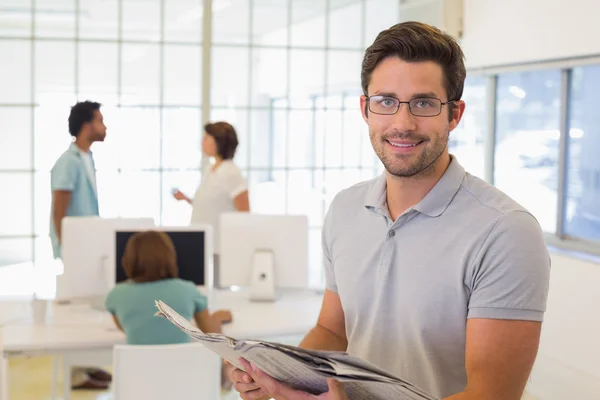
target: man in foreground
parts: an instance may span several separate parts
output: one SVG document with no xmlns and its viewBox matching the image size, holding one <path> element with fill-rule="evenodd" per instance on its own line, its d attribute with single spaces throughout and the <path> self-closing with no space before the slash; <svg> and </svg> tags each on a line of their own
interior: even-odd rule
<svg viewBox="0 0 600 400">
<path fill-rule="evenodd" d="M 381 32 L 365 53 L 362 68 L 361 110 L 369 129 L 372 146 L 385 167 L 384 175 L 341 191 L 332 202 L 323 226 L 323 246 L 326 274 L 326 290 L 318 322 L 301 343 L 304 348 L 346 351 L 378 366 L 438 398 L 449 400 L 520 399 L 536 357 L 549 283 L 550 259 L 539 224 L 531 214 L 501 191 L 466 172 L 448 150 L 448 136 L 458 126 L 466 105 L 461 99 L 466 74 L 462 50 L 453 38 L 430 26 L 415 22 L 405 22 Z M 330 392 L 317 397 L 289 389 L 246 364 L 249 374 L 234 369 L 232 378 L 243 399 L 275 398 L 289 400 L 319 398 L 331 400 L 346 398 L 341 384 L 330 382 Z"/>
</svg>

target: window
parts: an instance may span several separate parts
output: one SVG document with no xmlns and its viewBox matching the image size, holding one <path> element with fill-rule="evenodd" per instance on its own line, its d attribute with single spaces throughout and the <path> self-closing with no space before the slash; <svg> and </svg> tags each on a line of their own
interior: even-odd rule
<svg viewBox="0 0 600 400">
<path fill-rule="evenodd" d="M 572 73 L 569 112 L 570 119 L 568 123 L 569 128 L 567 162 L 567 177 L 564 230 L 567 235 L 587 240 L 600 241 L 600 163 L 598 157 L 598 150 L 600 146 L 600 115 L 597 111 L 597 94 L 594 90 L 600 83 L 600 65 L 575 68 Z"/>
<path fill-rule="evenodd" d="M 118 93 L 119 49 L 117 43 L 105 43 L 79 42 L 78 75 L 78 99 L 83 100 L 92 99 L 106 106 L 115 106 L 118 102 Z M 107 122 L 109 135 L 112 130 L 112 126 Z"/>
<path fill-rule="evenodd" d="M 85 22 L 80 21 L 79 26 L 78 25 L 80 38 L 99 39 L 109 39 L 116 40 L 118 36 L 119 6 L 119 0 L 105 0 L 101 1 L 93 0 L 79 0 L 79 7 L 83 12 L 84 16 L 83 18 Z"/>
<path fill-rule="evenodd" d="M 156 41 L 160 39 L 161 15 L 161 0 L 148 0 L 143 2 L 131 1 L 122 1 L 122 29 L 123 39 L 128 40 Z M 149 66 L 155 66 L 150 63 Z"/>
<path fill-rule="evenodd" d="M 494 184 L 531 212 L 538 220 L 543 230 L 549 233 L 556 233 L 557 213 L 558 166 L 560 129 L 561 86 L 560 70 L 544 70 L 499 75 L 497 86 L 496 123 L 496 142 L 494 180 Z"/>
<path fill-rule="evenodd" d="M 213 46 L 212 51 L 211 95 L 211 101 L 214 106 L 227 106 L 231 107 L 243 105 L 244 106 L 248 104 L 248 88 L 249 84 L 248 79 L 249 66 L 248 65 L 249 49 L 245 48 L 229 47 L 221 47 Z"/>
<path fill-rule="evenodd" d="M 0 0 L 0 51 L 13 57 L 0 59 L 0 112 L 0 183 L 12 190 L 15 195 L 4 198 L 0 208 L 0 266 L 49 259 L 52 253 L 48 235 L 51 203 L 50 170 L 59 156 L 67 149 L 72 139 L 68 131 L 67 120 L 71 106 L 78 100 L 100 101 L 108 130 L 106 141 L 93 146 L 99 192 L 100 213 L 104 217 L 152 216 L 157 223 L 184 224 L 189 223 L 188 205 L 177 203 L 170 192 L 172 186 L 178 186 L 189 192 L 198 185 L 200 173 L 201 104 L 202 0 L 180 0 L 175 2 L 156 0 L 137 2 L 113 0 L 55 0 L 48 4 L 44 1 Z"/>
<path fill-rule="evenodd" d="M 32 193 L 32 180 L 31 173 L 22 172 L 16 173 L 0 172 L 0 187 L 9 189 L 10 195 L 0 196 L 0 226 L 0 235 L 31 235 L 32 229 L 32 202 L 33 198 Z"/>
<path fill-rule="evenodd" d="M 32 145 L 31 128 L 32 122 L 32 112 L 30 107 L 0 107 L 0 170 L 5 169 L 11 170 L 20 169 L 31 169 L 32 161 L 31 147 Z"/>
<path fill-rule="evenodd" d="M 203 0 L 180 0 L 176 1 L 164 1 L 165 12 L 164 23 L 164 41 L 189 42 L 200 43 L 202 36 L 202 22 L 203 24 L 202 14 Z M 212 6 L 214 11 L 215 5 Z"/>
<path fill-rule="evenodd" d="M 5 56 L 0 59 L 0 88 L 0 103 L 6 104 L 17 103 L 22 103 L 29 104 L 32 102 L 31 89 L 31 42 L 22 40 L 0 40 L 0 53 L 6 55 L 11 54 L 10 58 Z"/>
<path fill-rule="evenodd" d="M 202 73 L 201 54 L 198 47 L 186 45 L 170 45 L 164 47 L 163 94 L 163 103 L 170 105 L 174 105 L 199 106 L 201 102 L 201 77 Z"/>
<path fill-rule="evenodd" d="M 159 46 L 154 44 L 123 44 L 122 49 L 121 67 L 122 75 L 122 81 L 120 90 L 122 103 L 130 105 L 142 104 L 153 105 L 159 104 L 160 98 L 160 82 L 161 78 L 160 69 L 160 62 L 161 54 Z"/>
<path fill-rule="evenodd" d="M 31 35 L 31 7 L 32 3 L 30 1 L 14 0 L 0 0 L 0 22 L 0 36 L 5 37 L 27 37 Z M 15 19 L 19 23 L 10 23 L 11 19 Z M 16 59 L 16 57 L 10 61 L 13 63 Z M 5 87 L 7 86 L 0 85 L 0 87 Z M 2 54 L 8 54 L 3 52 L 2 52 Z"/>
<path fill-rule="evenodd" d="M 34 14 L 35 20 L 35 36 L 43 38 L 63 38 L 73 40 L 76 34 L 76 19 L 77 9 L 75 0 L 53 0 L 51 4 L 38 2 L 34 3 L 37 9 Z"/>
</svg>

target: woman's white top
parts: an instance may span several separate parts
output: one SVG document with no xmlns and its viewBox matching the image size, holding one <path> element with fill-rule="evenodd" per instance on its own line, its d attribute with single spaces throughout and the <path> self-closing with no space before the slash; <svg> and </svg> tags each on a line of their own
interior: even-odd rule
<svg viewBox="0 0 600 400">
<path fill-rule="evenodd" d="M 213 171 L 213 165 L 208 166 L 203 173 L 201 183 L 196 192 L 192 201 L 192 209 L 191 224 L 210 224 L 213 228 L 213 237 L 214 253 L 219 254 L 219 218 L 222 213 L 236 211 L 233 200 L 237 196 L 247 190 L 247 183 L 242 174 L 241 170 L 234 164 L 232 160 L 225 160 Z"/>
</svg>

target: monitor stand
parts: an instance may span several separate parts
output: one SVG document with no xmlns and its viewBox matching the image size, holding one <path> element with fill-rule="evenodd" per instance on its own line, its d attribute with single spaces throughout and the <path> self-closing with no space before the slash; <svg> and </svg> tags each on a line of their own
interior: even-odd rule
<svg viewBox="0 0 600 400">
<path fill-rule="evenodd" d="M 250 301 L 263 301 L 272 302 L 276 300 L 275 281 L 274 254 L 271 250 L 256 250 L 253 256 L 252 263 L 252 271 L 250 293 Z"/>
</svg>

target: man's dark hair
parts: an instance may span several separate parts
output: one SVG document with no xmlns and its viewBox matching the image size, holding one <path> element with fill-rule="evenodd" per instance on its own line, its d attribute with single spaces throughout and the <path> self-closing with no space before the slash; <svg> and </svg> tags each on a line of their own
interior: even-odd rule
<svg viewBox="0 0 600 400">
<path fill-rule="evenodd" d="M 205 125 L 204 129 L 206 133 L 214 138 L 217 146 L 217 152 L 220 158 L 224 160 L 233 159 L 238 145 L 238 141 L 237 134 L 233 126 L 226 122 L 218 122 L 214 123 L 209 123 Z"/>
<path fill-rule="evenodd" d="M 418 22 L 410 21 L 397 24 L 379 34 L 372 45 L 366 49 L 362 63 L 361 82 L 363 93 L 368 96 L 367 90 L 373 72 L 380 62 L 389 57 L 397 57 L 407 62 L 416 62 L 433 61 L 442 67 L 444 78 L 444 85 L 449 99 L 441 99 L 449 101 L 460 100 L 462 96 L 466 74 L 463 51 L 455 38 L 432 26 Z"/>
<path fill-rule="evenodd" d="M 76 103 L 72 108 L 68 119 L 69 131 L 72 136 L 77 137 L 79 134 L 84 124 L 91 122 L 94 118 L 95 111 L 98 111 L 102 105 L 100 103 L 87 101 Z"/>
</svg>

